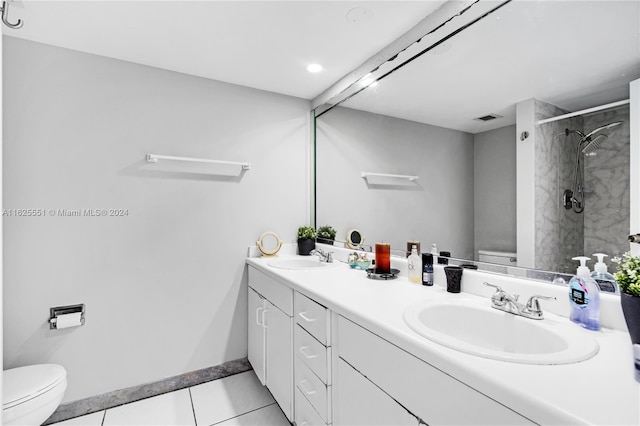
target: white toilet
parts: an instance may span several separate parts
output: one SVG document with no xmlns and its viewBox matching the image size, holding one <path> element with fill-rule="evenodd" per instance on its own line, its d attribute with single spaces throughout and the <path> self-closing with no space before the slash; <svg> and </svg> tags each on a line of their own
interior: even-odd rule
<svg viewBox="0 0 640 426">
<path fill-rule="evenodd" d="M 3 404 L 2 425 L 41 425 L 56 409 L 62 400 L 67 387 L 66 371 L 62 366 L 53 364 L 40 364 L 16 368 L 3 371 L 3 391 L 2 400 Z"/>
<path fill-rule="evenodd" d="M 479 269 L 491 272 L 495 272 L 514 275 L 522 275 L 522 272 L 516 268 L 511 268 L 517 265 L 517 257 L 516 253 L 499 251 L 482 250 L 478 250 L 478 261 L 484 263 Z"/>
<path fill-rule="evenodd" d="M 496 264 L 501 265 L 513 266 L 517 266 L 517 254 L 512 252 L 495 251 L 483 250 L 478 250 L 478 261 L 483 262 Z"/>
</svg>

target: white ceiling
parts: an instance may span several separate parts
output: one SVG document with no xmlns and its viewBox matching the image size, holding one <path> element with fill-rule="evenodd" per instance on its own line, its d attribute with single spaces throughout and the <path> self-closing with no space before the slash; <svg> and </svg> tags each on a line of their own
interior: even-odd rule
<svg viewBox="0 0 640 426">
<path fill-rule="evenodd" d="M 549 1 L 514 1 L 451 39 L 433 51 L 426 54 L 345 103 L 349 107 L 473 133 L 485 131 L 515 123 L 515 103 L 536 97 L 570 111 L 575 111 L 629 98 L 629 82 L 640 77 L 640 0 Z M 483 123 L 473 119 L 492 113 L 499 114 L 505 118 Z"/>
<path fill-rule="evenodd" d="M 23 28 L 14 31 L 3 26 L 3 34 L 57 46 L 217 80 L 303 98 L 311 99 L 398 37 L 439 6 L 443 1 L 116 1 L 24 1 L 10 2 L 9 19 L 12 23 L 19 18 L 25 22 Z M 325 68 L 321 73 L 311 74 L 305 70 L 308 63 L 321 63 Z"/>
</svg>

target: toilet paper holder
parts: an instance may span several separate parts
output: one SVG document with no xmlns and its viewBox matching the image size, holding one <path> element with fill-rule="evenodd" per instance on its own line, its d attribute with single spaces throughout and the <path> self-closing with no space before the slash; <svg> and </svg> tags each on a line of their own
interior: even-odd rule
<svg viewBox="0 0 640 426">
<path fill-rule="evenodd" d="M 54 307 L 50 307 L 50 317 L 48 321 L 51 329 L 57 329 L 57 324 L 58 316 L 77 313 L 81 313 L 80 320 L 80 325 L 85 325 L 85 304 L 76 304 L 78 305 L 73 305 Z"/>
</svg>

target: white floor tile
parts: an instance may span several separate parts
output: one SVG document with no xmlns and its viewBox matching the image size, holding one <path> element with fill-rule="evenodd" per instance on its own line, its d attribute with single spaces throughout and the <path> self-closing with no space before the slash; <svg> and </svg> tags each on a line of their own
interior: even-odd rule
<svg viewBox="0 0 640 426">
<path fill-rule="evenodd" d="M 228 426 L 291 426 L 284 414 L 275 402 L 274 404 L 265 407 L 216 424 L 216 426 L 221 426 L 223 425 Z"/>
<path fill-rule="evenodd" d="M 197 424 L 203 426 L 215 424 L 241 415 L 274 403 L 274 399 L 265 387 L 261 385 L 253 371 L 248 371 L 192 387 L 191 393 Z"/>
<path fill-rule="evenodd" d="M 53 424 L 50 426 L 101 426 L 104 416 L 104 411 L 101 411 L 79 417 L 73 418 L 68 420 Z"/>
<path fill-rule="evenodd" d="M 159 426 L 161 425 L 172 426 L 195 425 L 191 401 L 188 388 L 146 399 L 133 403 L 113 408 L 106 411 L 104 422 L 104 426 L 125 426 L 150 425 Z"/>
</svg>

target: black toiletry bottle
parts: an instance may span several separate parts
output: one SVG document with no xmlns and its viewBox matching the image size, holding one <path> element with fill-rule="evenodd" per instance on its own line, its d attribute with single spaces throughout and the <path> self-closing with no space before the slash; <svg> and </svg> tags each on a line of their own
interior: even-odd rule
<svg viewBox="0 0 640 426">
<path fill-rule="evenodd" d="M 423 273 L 422 284 L 428 286 L 433 286 L 433 255 L 429 253 L 422 253 L 422 267 Z"/>
</svg>

